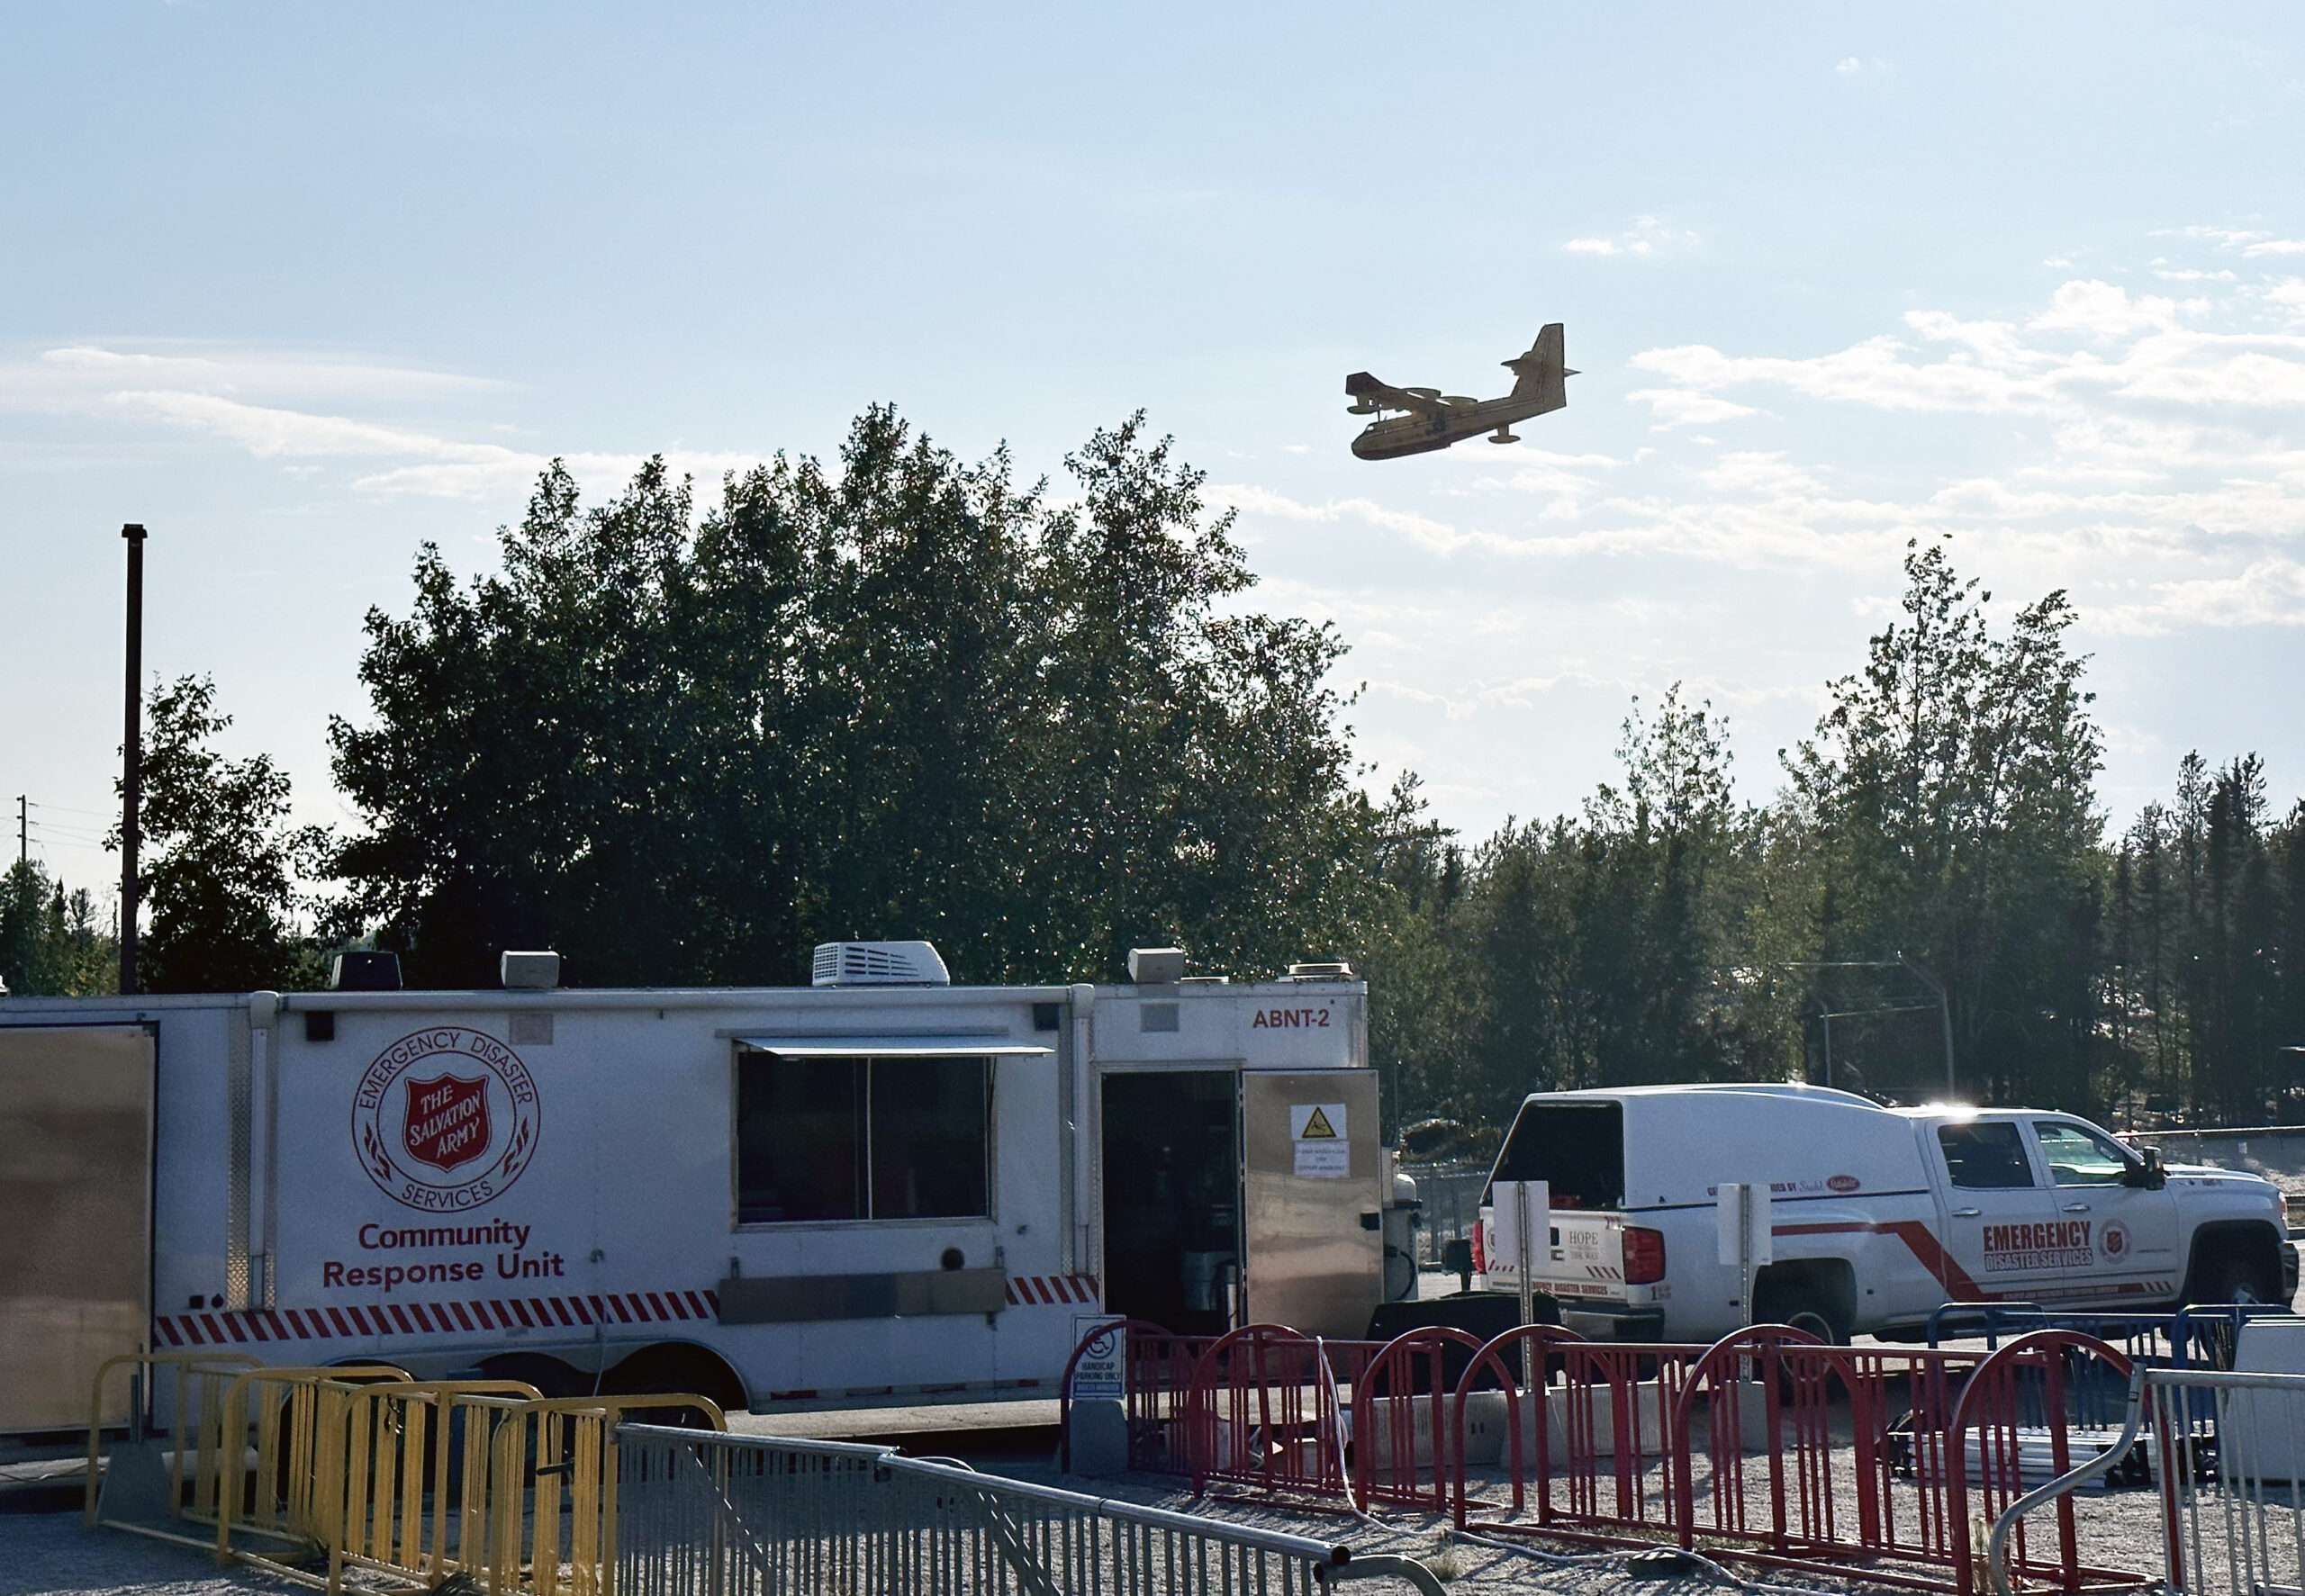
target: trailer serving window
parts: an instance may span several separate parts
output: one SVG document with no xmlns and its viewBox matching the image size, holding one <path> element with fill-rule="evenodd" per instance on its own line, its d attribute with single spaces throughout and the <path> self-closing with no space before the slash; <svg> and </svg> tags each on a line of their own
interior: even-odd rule
<svg viewBox="0 0 2305 1596">
<path fill-rule="evenodd" d="M 1587 1103 L 1524 1103 L 1500 1154 L 1494 1177 L 1515 1181 L 1543 1180 L 1550 1184 L 1550 1205 L 1558 1209 L 1613 1210 L 1623 1206 L 1624 1184 L 1624 1145 L 1622 1105 L 1614 1100 Z M 1485 1192 L 1482 1204 L 1492 1201 Z"/>
<path fill-rule="evenodd" d="M 735 1082 L 736 1210 L 739 1225 L 876 1220 L 989 1218 L 994 1058 L 1011 1053 L 1048 1054 L 1051 1049 L 982 1039 L 739 1038 Z"/>
</svg>

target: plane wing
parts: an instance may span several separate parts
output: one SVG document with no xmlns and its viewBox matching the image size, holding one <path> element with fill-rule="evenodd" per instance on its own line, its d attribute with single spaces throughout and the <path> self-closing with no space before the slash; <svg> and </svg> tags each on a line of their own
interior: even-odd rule
<svg viewBox="0 0 2305 1596">
<path fill-rule="evenodd" d="M 1351 409 L 1353 413 L 1371 413 L 1379 410 L 1411 411 L 1430 417 L 1439 414 L 1449 407 L 1436 389 L 1404 389 L 1383 383 L 1366 371 L 1349 374 L 1345 381 L 1345 392 L 1357 401 Z"/>
</svg>

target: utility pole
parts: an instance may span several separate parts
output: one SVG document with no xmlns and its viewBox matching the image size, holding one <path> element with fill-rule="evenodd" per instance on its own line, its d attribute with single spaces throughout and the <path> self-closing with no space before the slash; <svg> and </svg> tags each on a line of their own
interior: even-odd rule
<svg viewBox="0 0 2305 1596">
<path fill-rule="evenodd" d="M 20 865 L 28 862 L 28 795 L 19 795 L 19 824 Z"/>
<path fill-rule="evenodd" d="M 139 834 L 140 796 L 140 693 L 144 526 L 131 523 L 123 525 L 121 535 L 127 542 L 125 681 L 122 845 L 122 861 L 119 941 L 119 989 L 123 996 L 138 992 Z"/>
</svg>

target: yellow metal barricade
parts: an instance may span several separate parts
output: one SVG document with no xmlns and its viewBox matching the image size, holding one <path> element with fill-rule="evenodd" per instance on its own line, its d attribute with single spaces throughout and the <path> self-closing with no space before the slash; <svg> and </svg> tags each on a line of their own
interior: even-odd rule
<svg viewBox="0 0 2305 1596">
<path fill-rule="evenodd" d="M 230 1381 L 257 1362 L 246 1355 L 203 1351 L 196 1352 L 147 1352 L 117 1356 L 103 1362 L 92 1381 L 83 1523 L 93 1528 L 98 1521 L 104 1401 L 106 1380 L 123 1368 L 142 1384 L 142 1396 L 131 1396 L 131 1438 L 140 1436 L 147 1402 L 165 1420 L 168 1443 L 168 1515 L 209 1523 L 214 1516 L 221 1445 L 221 1396 Z M 194 1493 L 188 1510 L 184 1492 L 187 1448 L 192 1452 Z M 168 1400 L 162 1410 L 158 1375 L 166 1369 L 174 1375 Z M 118 1525 L 149 1533 L 155 1532 L 150 1526 Z"/>
<path fill-rule="evenodd" d="M 213 1526 L 213 1550 L 220 1562 L 238 1559 L 335 1593 L 349 1567 L 401 1576 L 420 1590 L 459 1573 L 484 1582 L 493 1596 L 613 1596 L 616 1543 L 616 1423 L 632 1411 L 691 1410 L 724 1432 L 726 1417 L 711 1400 L 692 1393 L 542 1399 L 532 1386 L 511 1381 L 419 1382 L 384 1363 L 330 1368 L 263 1368 L 240 1357 L 165 1355 L 113 1362 L 177 1367 L 175 1491 L 181 1502 L 185 1438 L 194 1441 L 191 1506 L 178 1514 Z M 324 1577 L 313 1555 L 326 1555 Z"/>
<path fill-rule="evenodd" d="M 493 1464 L 497 1434 L 539 1398 L 532 1386 L 507 1380 L 368 1384 L 321 1392 L 321 1421 L 314 1435 L 312 1537 L 330 1554 L 329 1589 L 338 1590 L 347 1564 L 397 1573 L 430 1584 L 456 1573 L 487 1574 L 493 1503 L 505 1490 L 518 1491 L 517 1475 L 508 1481 Z"/>
<path fill-rule="evenodd" d="M 329 1498 L 326 1458 L 341 1456 L 340 1445 L 331 1448 L 331 1437 L 340 1435 L 343 1396 L 368 1382 L 409 1383 L 408 1372 L 388 1364 L 370 1364 L 332 1367 L 262 1367 L 241 1374 L 228 1387 L 220 1404 L 221 1462 L 216 1495 L 214 1549 L 220 1563 L 236 1555 L 230 1540 L 235 1526 L 276 1541 L 297 1545 L 315 1544 L 314 1506 Z"/>
<path fill-rule="evenodd" d="M 690 1409 L 701 1413 L 714 1430 L 727 1430 L 725 1413 L 712 1400 L 692 1393 L 540 1400 L 523 1405 L 497 1428 L 492 1481 L 489 1586 L 492 1596 L 613 1596 L 617 1471 L 614 1436 L 618 1420 L 634 1410 Z M 566 1562 L 562 1561 L 564 1516 L 566 1520 Z"/>
</svg>

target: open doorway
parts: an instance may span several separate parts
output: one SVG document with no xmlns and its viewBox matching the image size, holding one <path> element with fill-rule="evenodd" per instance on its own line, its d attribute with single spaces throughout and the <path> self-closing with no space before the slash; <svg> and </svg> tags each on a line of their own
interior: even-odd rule
<svg viewBox="0 0 2305 1596">
<path fill-rule="evenodd" d="M 1106 1310 L 1157 1323 L 1180 1333 L 1216 1334 L 1228 1328 L 1239 1276 L 1238 1212 L 1240 1183 L 1235 1072 L 1225 1069 L 1106 1074 L 1102 1080 L 1102 1163 Z"/>
</svg>

